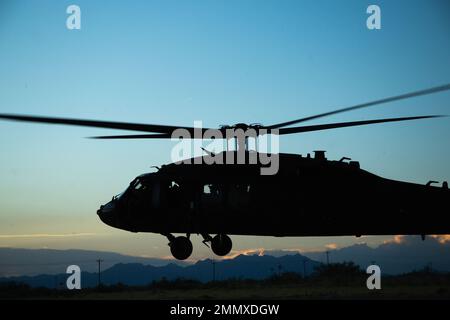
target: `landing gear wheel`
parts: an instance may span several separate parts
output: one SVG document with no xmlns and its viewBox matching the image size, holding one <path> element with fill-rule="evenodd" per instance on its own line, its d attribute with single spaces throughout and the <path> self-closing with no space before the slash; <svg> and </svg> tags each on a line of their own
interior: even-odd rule
<svg viewBox="0 0 450 320">
<path fill-rule="evenodd" d="M 179 260 L 184 260 L 186 259 L 192 254 L 193 248 L 191 241 L 186 237 L 182 236 L 181 236 L 174 238 L 169 244 L 171 252 L 174 257 Z"/>
<path fill-rule="evenodd" d="M 219 234 L 212 238 L 211 242 L 211 246 L 212 250 L 216 255 L 220 256 L 224 256 L 228 254 L 231 251 L 232 247 L 232 243 L 231 238 L 224 234 Z"/>
</svg>

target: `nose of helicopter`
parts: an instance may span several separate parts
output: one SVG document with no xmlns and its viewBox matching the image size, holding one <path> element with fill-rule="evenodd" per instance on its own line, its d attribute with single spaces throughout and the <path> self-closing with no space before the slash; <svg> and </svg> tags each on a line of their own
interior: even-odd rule
<svg viewBox="0 0 450 320">
<path fill-rule="evenodd" d="M 109 202 L 104 205 L 101 205 L 99 210 L 97 210 L 97 213 L 102 222 L 103 222 L 108 225 L 113 226 L 114 226 L 116 220 L 117 214 L 117 206 L 114 200 Z"/>
</svg>

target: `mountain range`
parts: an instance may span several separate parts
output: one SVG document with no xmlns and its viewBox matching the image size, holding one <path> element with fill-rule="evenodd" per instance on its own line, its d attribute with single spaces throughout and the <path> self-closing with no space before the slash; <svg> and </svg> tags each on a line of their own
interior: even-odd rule
<svg viewBox="0 0 450 320">
<path fill-rule="evenodd" d="M 420 236 L 395 236 L 393 240 L 387 241 L 376 247 L 371 247 L 364 243 L 356 244 L 346 247 L 329 250 L 329 263 L 352 261 L 360 266 L 365 270 L 369 265 L 374 264 L 379 265 L 383 274 L 390 274 L 394 275 L 422 269 L 426 266 L 431 267 L 434 271 L 450 272 L 450 236 L 446 235 L 433 237 L 432 236 L 426 237 L 426 241 L 422 241 Z M 326 255 L 323 250 L 318 252 L 303 252 L 302 254 L 311 259 L 322 262 L 326 262 Z M 265 251 L 264 254 L 279 256 L 286 255 L 288 251 L 280 250 L 273 250 L 271 251 Z"/>
<path fill-rule="evenodd" d="M 130 256 L 112 252 L 72 249 L 67 250 L 45 249 L 0 248 L 0 277 L 6 277 L 27 275 L 52 274 L 64 273 L 68 265 L 77 264 L 83 271 L 94 272 L 98 270 L 97 259 L 102 259 L 101 269 L 107 269 L 118 263 L 139 263 L 144 265 L 163 266 L 172 263 L 179 265 L 186 265 L 185 262 L 169 259 L 153 258 Z"/>
<path fill-rule="evenodd" d="M 193 264 L 170 259 L 150 258 L 129 256 L 111 252 L 79 250 L 26 249 L 0 248 L 0 281 L 19 281 L 35 286 L 53 287 L 67 278 L 65 271 L 68 265 L 77 264 L 83 272 L 82 285 L 88 287 L 98 284 L 97 259 L 102 259 L 102 283 L 113 284 L 120 282 L 130 285 L 144 285 L 164 277 L 168 279 L 185 278 L 207 281 L 213 278 L 213 261 L 209 259 L 199 261 Z M 437 271 L 450 272 L 450 236 L 429 237 L 423 242 L 419 236 L 395 236 L 393 240 L 387 241 L 377 247 L 371 247 L 364 243 L 357 244 L 329 251 L 329 262 L 352 261 L 364 269 L 371 264 L 379 265 L 383 274 L 399 274 L 421 269 L 427 266 Z M 325 252 L 302 252 L 283 250 L 265 250 L 263 254 L 238 255 L 235 259 L 215 260 L 216 279 L 243 278 L 261 279 L 278 272 L 291 271 L 303 274 L 305 266 L 307 276 L 311 273 L 315 266 L 326 261 Z"/>
<path fill-rule="evenodd" d="M 280 257 L 251 255 L 240 255 L 232 259 L 228 259 L 219 261 L 215 261 L 208 259 L 199 261 L 192 265 L 182 266 L 171 263 L 165 266 L 159 266 L 145 265 L 138 263 L 119 263 L 101 272 L 101 284 L 110 285 L 121 283 L 128 285 L 146 285 L 152 282 L 164 278 L 168 280 L 173 280 L 180 278 L 197 280 L 203 282 L 211 281 L 215 275 L 215 280 L 221 280 L 233 278 L 254 279 L 263 279 L 277 273 L 286 272 L 293 272 L 311 274 L 319 263 L 309 259 L 299 254 Z M 60 287 L 64 287 L 68 274 L 9 277 L 7 278 L 0 278 L 0 282 L 6 282 L 11 281 L 25 283 L 33 287 L 46 287 L 51 288 Z M 95 287 L 98 283 L 98 273 L 94 272 L 81 272 L 81 286 L 85 288 L 88 287 Z"/>
</svg>

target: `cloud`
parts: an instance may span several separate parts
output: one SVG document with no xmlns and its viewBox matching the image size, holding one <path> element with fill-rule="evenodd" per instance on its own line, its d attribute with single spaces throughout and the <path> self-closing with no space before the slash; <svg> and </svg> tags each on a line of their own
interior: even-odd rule
<svg viewBox="0 0 450 320">
<path fill-rule="evenodd" d="M 336 243 L 331 243 L 324 246 L 327 247 L 325 248 L 332 250 L 338 249 L 336 248 L 338 247 Z"/>
<path fill-rule="evenodd" d="M 246 248 L 248 249 L 236 250 L 232 250 L 230 254 L 222 258 L 223 259 L 232 259 L 240 255 L 256 255 L 260 256 L 267 255 L 278 257 L 287 255 L 298 254 L 299 254 L 306 251 L 305 250 L 297 248 L 283 249 L 275 249 L 255 248 Z"/>
<path fill-rule="evenodd" d="M 78 237 L 89 236 L 93 236 L 98 235 L 95 233 L 70 233 L 66 234 L 9 234 L 11 235 L 0 234 L 0 239 L 5 239 L 24 238 L 43 238 L 64 237 Z"/>
<path fill-rule="evenodd" d="M 450 242 L 450 235 L 446 234 L 448 235 L 433 235 L 429 236 L 437 240 L 439 243 L 444 244 L 448 242 Z"/>
<path fill-rule="evenodd" d="M 396 274 L 415 270 L 419 270 L 426 265 L 431 263 L 436 270 L 445 271 L 450 270 L 450 235 L 429 235 L 424 242 L 420 236 L 413 236 L 397 235 L 377 246 L 372 247 L 363 242 L 348 246 L 341 247 L 336 243 L 329 243 L 319 248 L 314 251 L 297 248 L 279 249 L 247 248 L 238 250 L 234 250 L 227 256 L 221 259 L 232 259 L 239 255 L 268 255 L 276 257 L 295 254 L 300 254 L 316 261 L 320 261 L 324 262 L 325 258 L 324 251 L 329 251 L 331 262 L 353 261 L 364 268 L 371 264 L 375 263 L 379 265 L 386 274 Z"/>
<path fill-rule="evenodd" d="M 392 239 L 384 241 L 383 244 L 404 244 L 409 241 L 410 243 L 413 236 L 397 235 L 395 235 Z M 429 237 L 435 239 L 441 244 L 445 244 L 450 241 L 450 235 L 426 235 Z"/>
<path fill-rule="evenodd" d="M 384 244 L 388 244 L 392 243 L 397 244 L 401 244 L 405 242 L 406 240 L 406 236 L 402 235 L 395 235 L 392 239 L 386 240 L 382 243 Z"/>
<path fill-rule="evenodd" d="M 238 256 L 241 255 L 254 255 L 256 254 L 260 256 L 264 255 L 265 251 L 265 249 L 263 248 L 250 248 L 248 249 L 236 250 L 232 250 L 230 254 L 226 256 L 225 256 L 221 259 L 233 259 Z"/>
<path fill-rule="evenodd" d="M 330 261 L 335 262 L 352 261 L 359 265 L 364 269 L 371 264 L 378 264 L 384 274 L 397 274 L 422 269 L 423 267 L 431 264 L 434 270 L 443 271 L 450 271 L 450 235 L 429 235 L 423 242 L 420 236 L 414 235 L 397 235 L 377 246 L 372 248 L 364 244 L 357 244 L 332 250 L 330 250 Z M 317 261 L 324 261 L 324 256 L 323 251 L 318 251 L 304 254 L 308 257 Z"/>
<path fill-rule="evenodd" d="M 258 256 L 268 255 L 272 256 L 279 257 L 287 255 L 300 254 L 304 254 L 309 252 L 326 251 L 315 248 L 306 249 L 302 248 L 294 248 L 276 249 L 254 248 L 245 248 L 247 249 L 236 250 L 232 250 L 230 254 L 226 256 L 222 257 L 222 259 L 233 259 L 240 255 L 260 255 Z M 326 250 L 334 250 L 338 249 L 338 245 L 335 243 L 330 243 L 325 246 Z"/>
</svg>

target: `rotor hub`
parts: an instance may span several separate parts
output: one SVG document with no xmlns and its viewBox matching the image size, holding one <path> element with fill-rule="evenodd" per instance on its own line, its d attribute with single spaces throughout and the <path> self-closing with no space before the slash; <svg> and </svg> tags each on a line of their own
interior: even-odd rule
<svg viewBox="0 0 450 320">
<path fill-rule="evenodd" d="M 253 129 L 257 130 L 263 128 L 263 125 L 259 123 L 248 124 L 244 123 L 236 123 L 238 124 L 230 125 L 222 125 L 221 124 L 220 129 L 232 129 L 236 130 L 237 129 L 241 129 L 245 131 L 249 129 Z"/>
</svg>

